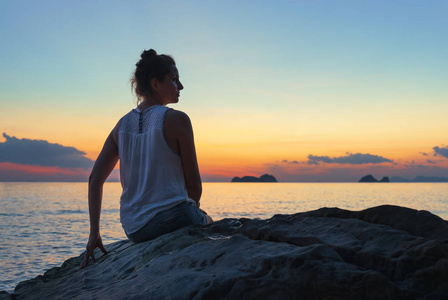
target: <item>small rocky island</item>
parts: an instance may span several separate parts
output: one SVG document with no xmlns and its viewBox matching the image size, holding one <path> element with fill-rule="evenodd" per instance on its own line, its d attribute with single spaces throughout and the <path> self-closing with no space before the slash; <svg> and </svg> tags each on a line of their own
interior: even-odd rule
<svg viewBox="0 0 448 300">
<path fill-rule="evenodd" d="M 107 254 L 102 256 L 99 250 L 95 250 L 96 262 L 81 270 L 79 266 L 85 254 L 67 260 L 62 266 L 48 270 L 44 275 L 19 283 L 11 296 L 6 292 L 0 292 L 0 299 L 220 299 L 448 299 L 448 225 L 446 221 L 428 212 L 402 207 L 385 205 L 358 211 L 352 211 L 336 208 L 326 208 L 288 215 L 276 215 L 268 220 L 252 219 L 224 219 L 209 225 L 199 225 L 189 226 L 144 243 L 134 244 L 127 239 L 106 246 Z"/>
<path fill-rule="evenodd" d="M 371 175 L 367 175 L 363 177 L 358 181 L 361 182 L 390 182 L 389 177 L 386 176 L 381 179 L 382 180 L 377 180 L 376 178 Z"/>
<path fill-rule="evenodd" d="M 232 178 L 231 182 L 278 182 L 276 178 L 272 175 L 266 174 L 263 175 L 259 177 L 250 176 L 238 177 L 236 177 Z"/>
</svg>

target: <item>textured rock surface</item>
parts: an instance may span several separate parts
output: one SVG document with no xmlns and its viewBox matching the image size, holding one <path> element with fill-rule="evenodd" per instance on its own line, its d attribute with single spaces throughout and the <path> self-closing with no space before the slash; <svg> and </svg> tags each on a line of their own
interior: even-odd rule
<svg viewBox="0 0 448 300">
<path fill-rule="evenodd" d="M 268 220 L 226 219 L 209 226 L 195 226 L 182 229 L 149 242 L 138 244 L 122 241 L 106 246 L 109 254 L 101 256 L 97 251 L 97 262 L 84 269 L 79 268 L 83 255 L 68 260 L 59 268 L 50 269 L 43 275 L 19 284 L 14 291 L 15 299 L 50 299 L 54 298 L 105 299 L 419 299 L 427 297 L 431 299 L 448 299 L 448 227 L 447 222 L 427 212 L 392 206 L 381 206 L 357 212 L 331 208 L 290 215 L 277 215 Z"/>
</svg>

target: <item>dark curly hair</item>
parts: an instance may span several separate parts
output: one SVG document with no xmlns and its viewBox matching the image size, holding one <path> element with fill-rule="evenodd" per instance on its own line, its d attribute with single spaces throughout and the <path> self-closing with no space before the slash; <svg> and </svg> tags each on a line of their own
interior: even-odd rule
<svg viewBox="0 0 448 300">
<path fill-rule="evenodd" d="M 151 86 L 150 82 L 152 78 L 156 78 L 159 81 L 163 81 L 165 76 L 170 73 L 173 66 L 175 66 L 175 62 L 172 57 L 164 54 L 158 55 L 156 51 L 152 49 L 148 50 L 144 50 L 141 55 L 141 59 L 139 61 L 136 65 L 136 69 L 131 80 L 131 86 L 137 97 L 139 102 L 142 102 L 146 98 L 150 96 L 151 92 Z"/>
</svg>

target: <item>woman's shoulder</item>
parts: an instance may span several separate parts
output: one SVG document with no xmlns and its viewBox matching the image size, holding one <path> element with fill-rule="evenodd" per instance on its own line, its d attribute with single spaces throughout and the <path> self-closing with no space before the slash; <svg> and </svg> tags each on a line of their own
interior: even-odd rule
<svg viewBox="0 0 448 300">
<path fill-rule="evenodd" d="M 189 116 L 184 112 L 177 110 L 173 109 L 169 109 L 166 113 L 166 121 L 164 122 L 169 122 L 173 124 L 180 124 L 191 123 Z"/>
<path fill-rule="evenodd" d="M 165 132 L 166 136 L 174 136 L 178 138 L 188 136 L 192 136 L 193 132 L 192 131 L 192 127 L 190 119 L 187 114 L 183 112 L 178 110 L 171 109 L 166 112 L 165 123 Z"/>
</svg>

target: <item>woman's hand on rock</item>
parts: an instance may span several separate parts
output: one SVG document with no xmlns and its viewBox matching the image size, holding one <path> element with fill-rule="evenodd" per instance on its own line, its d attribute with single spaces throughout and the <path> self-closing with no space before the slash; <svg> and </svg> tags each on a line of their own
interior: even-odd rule
<svg viewBox="0 0 448 300">
<path fill-rule="evenodd" d="M 90 233 L 88 242 L 86 248 L 84 259 L 81 264 L 81 268 L 85 267 L 89 264 L 89 260 L 91 256 L 92 258 L 95 263 L 94 250 L 99 247 L 101 251 L 105 254 L 107 254 L 107 252 L 103 245 L 101 237 L 99 233 L 100 232 L 96 233 Z"/>
</svg>

